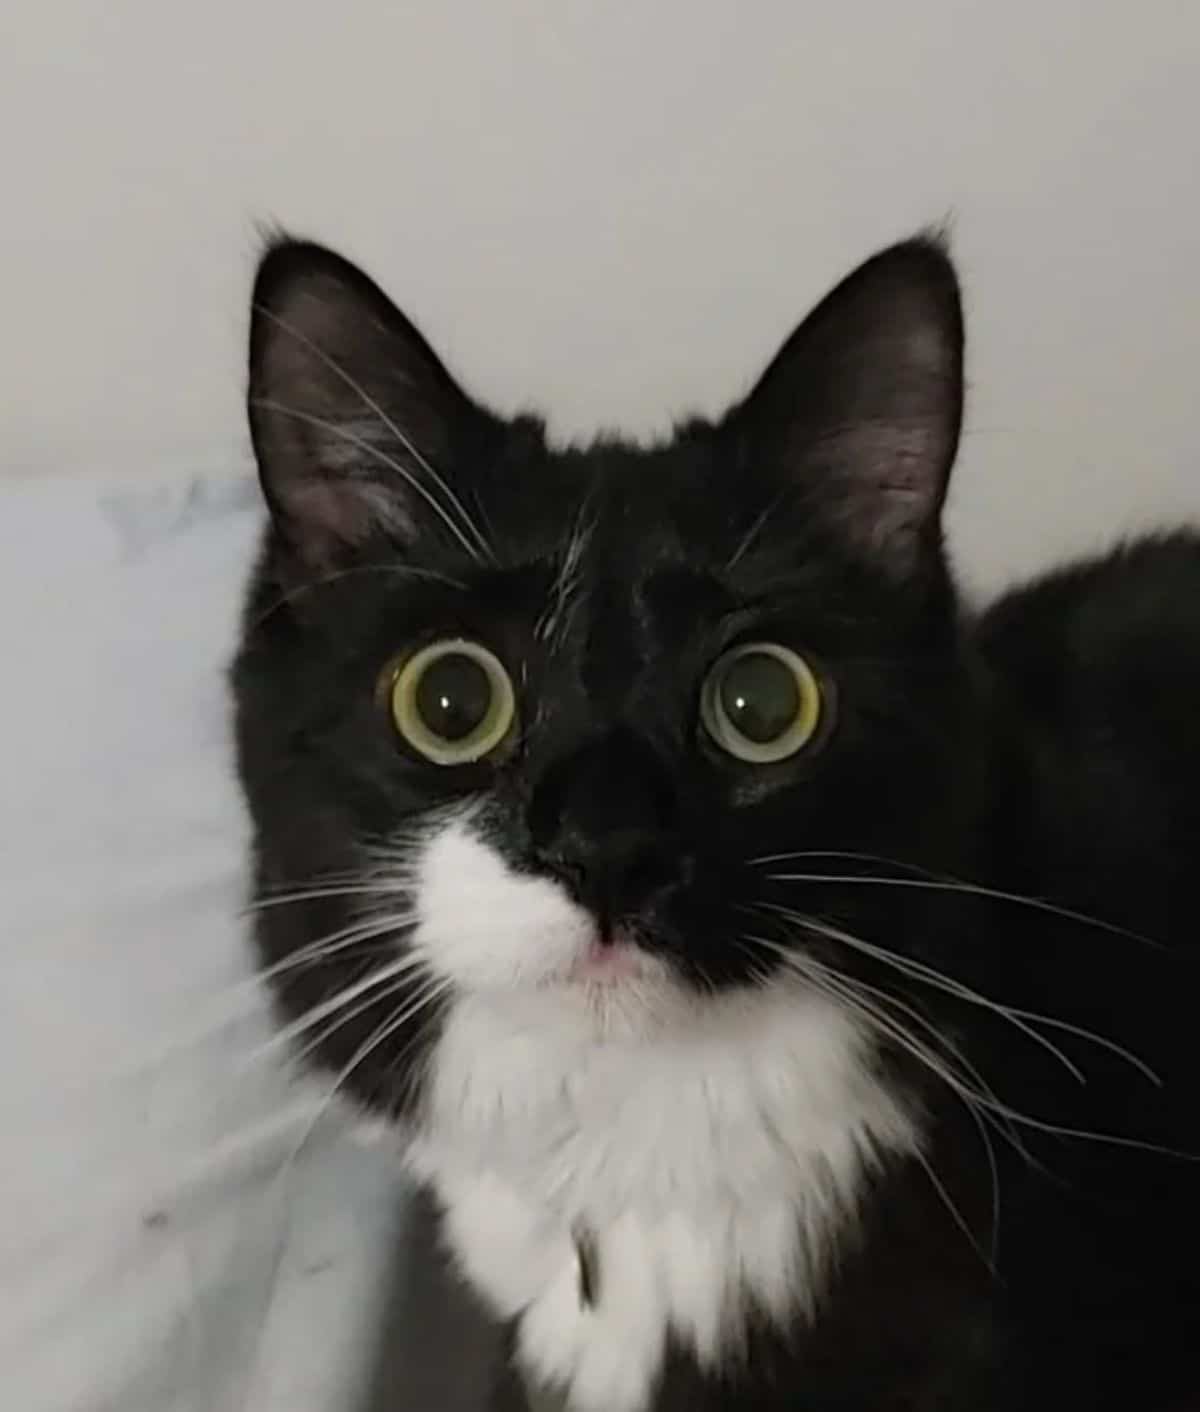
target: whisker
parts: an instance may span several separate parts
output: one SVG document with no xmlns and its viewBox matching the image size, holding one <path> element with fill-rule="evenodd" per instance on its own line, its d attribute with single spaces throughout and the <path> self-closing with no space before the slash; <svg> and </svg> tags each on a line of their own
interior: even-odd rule
<svg viewBox="0 0 1200 1412">
<path fill-rule="evenodd" d="M 397 881 L 383 884 L 360 882 L 342 886 L 335 885 L 317 886 L 292 892 L 265 896 L 244 906 L 239 914 L 244 917 L 275 908 L 310 901 L 362 896 L 387 898 L 406 893 L 409 889 L 406 883 Z"/>
<path fill-rule="evenodd" d="M 995 1260 L 999 1226 L 999 1172 L 996 1156 L 988 1127 L 994 1128 L 1029 1167 L 1044 1171 L 1044 1167 L 1035 1158 L 1017 1134 L 1011 1122 L 979 1109 L 978 1104 L 963 1091 L 952 1090 L 979 1131 L 988 1162 L 993 1196 L 992 1253 Z M 856 977 L 849 983 L 857 994 L 865 992 L 877 997 L 882 1003 L 909 1016 L 952 1056 L 980 1093 L 998 1104 L 1000 1100 L 990 1085 L 962 1049 L 915 1007 L 881 989 L 872 986 Z"/>
<path fill-rule="evenodd" d="M 994 1098 L 989 1098 L 968 1089 L 960 1079 L 952 1077 L 939 1069 L 934 1071 L 960 1093 L 967 1092 L 979 1106 L 1014 1122 L 1049 1135 L 1110 1145 L 1200 1164 L 1200 1153 L 1191 1153 L 1144 1140 L 1057 1124 L 1025 1114 Z M 799 960 L 783 948 L 779 948 L 780 953 L 795 964 Z M 765 944 L 775 946 L 764 938 L 758 938 Z M 917 1041 L 913 1041 L 921 1050 L 925 1048 Z M 915 1057 L 923 1057 L 910 1049 Z M 897 1043 L 904 1042 L 897 1037 Z M 911 1036 L 905 1038 L 911 1042 Z"/>
<path fill-rule="evenodd" d="M 479 562 L 481 558 L 480 550 L 469 540 L 453 517 L 442 504 L 408 468 L 366 439 L 331 421 L 266 398 L 253 398 L 252 405 L 321 429 L 362 450 L 404 478 L 414 490 L 438 516 L 473 560 Z M 486 557 L 491 558 L 490 551 L 485 550 Z"/>
<path fill-rule="evenodd" d="M 858 995 L 867 994 L 876 998 L 889 1009 L 901 1012 L 914 1021 L 948 1052 L 982 1093 L 998 1102 L 994 1091 L 960 1046 L 943 1033 L 935 1023 L 915 1006 L 898 997 L 859 978 L 838 977 Z M 1010 1126 L 999 1130 L 1021 1157 L 1031 1166 L 1039 1165 L 1015 1135 Z M 972 1105 L 968 1104 L 973 1116 L 979 1121 Z"/>
<path fill-rule="evenodd" d="M 778 510 L 790 491 L 790 487 L 778 493 L 761 513 L 757 516 L 736 546 L 725 565 L 725 572 L 730 572 L 749 551 L 765 528 L 773 514 Z"/>
<path fill-rule="evenodd" d="M 216 1004 L 205 1006 L 200 1018 L 170 1037 L 165 1037 L 138 1053 L 129 1053 L 103 1076 L 106 1083 L 137 1081 L 178 1056 L 267 1011 L 269 992 L 264 982 L 293 970 L 320 963 L 325 958 L 404 930 L 412 917 L 394 916 L 385 918 L 367 918 L 327 938 L 319 938 L 271 965 L 239 978 L 219 992 Z M 269 1055 L 275 1046 L 270 1039 L 251 1058 Z"/>
<path fill-rule="evenodd" d="M 767 988 L 772 978 L 770 973 L 759 959 L 756 953 L 748 942 L 755 940 L 754 938 L 737 938 L 733 944 L 750 960 L 752 978 L 760 988 Z"/>
<path fill-rule="evenodd" d="M 1014 1121 L 1035 1130 L 1055 1136 L 1130 1149 L 1193 1163 L 1200 1163 L 1200 1153 L 1189 1152 L 1144 1140 L 1052 1123 L 1019 1112 L 1001 1104 L 995 1110 Z"/>
<path fill-rule="evenodd" d="M 1085 1076 L 1057 1047 L 1028 1027 L 1037 1024 L 1084 1039 L 1124 1060 L 1156 1086 L 1162 1087 L 1163 1081 L 1156 1071 L 1137 1055 L 1110 1039 L 1086 1028 L 1054 1017 L 993 1001 L 956 980 L 909 958 L 899 958 L 881 948 L 874 948 L 878 959 L 889 958 L 897 964 L 910 967 L 929 983 L 969 1001 L 994 1010 L 1055 1055 L 1081 1083 L 1086 1082 Z M 869 944 L 835 929 L 847 944 L 859 943 L 863 948 Z"/>
<path fill-rule="evenodd" d="M 316 939 L 268 966 L 261 968 L 244 984 L 261 988 L 261 983 L 309 965 L 314 965 L 365 943 L 404 929 L 417 919 L 415 913 L 386 915 L 366 914 L 347 927 Z"/>
<path fill-rule="evenodd" d="M 247 633 L 251 634 L 262 626 L 276 612 L 301 596 L 351 576 L 379 573 L 436 582 L 458 590 L 466 589 L 462 581 L 445 574 L 412 566 L 385 564 L 368 564 L 348 567 L 301 584 L 273 600 L 248 626 Z"/>
<path fill-rule="evenodd" d="M 546 609 L 535 624 L 534 635 L 538 641 L 552 643 L 563 632 L 571 614 L 572 600 L 578 586 L 579 570 L 583 555 L 594 529 L 594 523 L 585 524 L 590 502 L 586 496 L 580 506 Z"/>
<path fill-rule="evenodd" d="M 349 1008 L 338 1011 L 330 1023 L 318 1034 L 308 1039 L 304 1045 L 293 1052 L 293 1057 L 298 1063 L 307 1058 L 339 1029 L 361 1015 L 408 991 L 407 978 L 402 978 L 385 987 L 381 992 L 368 995 Z"/>
<path fill-rule="evenodd" d="M 424 958 L 411 952 L 388 965 L 379 967 L 308 1010 L 300 1017 L 276 1030 L 268 1039 L 248 1056 L 246 1062 L 253 1063 L 287 1045 L 323 1020 L 335 1014 L 351 1002 L 408 973 L 422 964 Z"/>
<path fill-rule="evenodd" d="M 1007 1021 L 1050 1054 L 1081 1086 L 1087 1083 L 1086 1075 L 1074 1061 L 1022 1017 L 1023 1013 L 993 1001 L 979 992 L 923 963 L 897 957 L 883 948 L 874 946 L 839 928 L 831 928 L 822 924 L 814 928 L 824 935 L 853 947 L 913 978 L 999 1016 Z"/>
<path fill-rule="evenodd" d="M 875 1007 L 859 1003 L 829 970 L 814 959 L 797 957 L 764 938 L 751 938 L 782 955 L 785 961 L 810 983 L 836 1001 L 849 1005 L 863 1016 L 871 1026 L 892 1033 L 897 1042 L 905 1044 L 908 1037 L 902 1028 L 880 1023 L 881 1015 Z M 918 1147 L 914 1147 L 912 1155 L 921 1166 L 936 1193 L 954 1222 L 994 1279 L 998 1277 L 994 1262 L 984 1251 L 969 1224 L 934 1170 L 932 1165 Z M 918 1054 L 925 1047 L 917 1044 L 912 1051 L 930 1067 L 930 1056 Z M 939 1066 L 934 1066 L 934 1072 L 944 1078 Z M 993 1211 L 999 1197 L 993 1195 Z M 960 1092 L 959 1098 L 970 1106 Z"/>
<path fill-rule="evenodd" d="M 997 1108 L 1001 1106 L 993 1091 L 966 1056 L 925 1017 L 896 998 L 857 979 L 835 973 L 812 957 L 799 957 L 781 944 L 759 937 L 755 940 L 811 979 L 815 970 L 819 970 L 828 986 L 836 989 L 841 998 L 948 1086 L 967 1107 L 983 1102 L 980 1096 L 943 1063 L 936 1051 L 931 1050 L 878 1006 L 863 998 L 864 990 L 913 1015 L 940 1045 L 950 1050 L 984 1094 Z M 996 1117 L 989 1114 L 995 1129 L 1030 1166 L 1040 1166 L 1008 1125 L 1001 1124 Z"/>
<path fill-rule="evenodd" d="M 833 940 L 837 940 L 934 987 L 999 1014 L 1054 1055 L 1080 1083 L 1086 1083 L 1086 1075 L 1059 1049 L 1029 1026 L 1037 1024 L 1086 1040 L 1124 1060 L 1157 1087 L 1163 1087 L 1163 1081 L 1156 1071 L 1140 1057 L 1109 1038 L 1076 1024 L 1019 1007 L 1010 1006 L 994 1001 L 960 982 L 912 958 L 899 956 L 840 929 L 796 911 L 769 904 L 760 904 L 760 908 L 779 912 L 791 920 Z"/>
<path fill-rule="evenodd" d="M 932 872 L 917 865 L 874 854 L 833 850 L 808 850 L 762 856 L 748 861 L 748 866 L 755 867 L 806 859 L 834 858 L 862 862 L 871 862 L 904 869 L 924 876 L 913 878 L 891 878 L 836 874 L 770 874 L 771 881 L 797 881 L 832 884 L 861 884 L 867 886 L 893 886 L 939 892 L 960 893 L 1022 906 L 1123 937 L 1156 950 L 1167 950 L 1161 942 L 1101 918 L 1041 899 L 1007 891 Z"/>
<path fill-rule="evenodd" d="M 983 1144 L 989 1171 L 991 1195 L 991 1215 L 990 1264 L 994 1272 L 997 1268 L 1001 1202 L 998 1160 L 988 1127 L 976 1104 L 961 1095 L 957 1095 L 964 1109 L 973 1122 Z M 1019 1153 L 1024 1151 L 1023 1145 L 1013 1141 L 1013 1145 Z"/>
<path fill-rule="evenodd" d="M 224 1008 L 216 1019 L 210 1018 L 175 1042 L 159 1056 L 165 1058 L 208 1038 L 245 1014 L 243 1007 L 234 1008 L 235 1004 L 248 996 L 258 1001 L 264 995 L 264 982 L 328 958 L 395 931 L 402 931 L 416 919 L 414 913 L 385 916 L 364 916 L 349 926 L 319 938 L 236 982 L 225 991 L 224 998 L 235 1003 Z"/>
<path fill-rule="evenodd" d="M 993 1279 L 999 1280 L 999 1274 L 994 1262 L 995 1236 L 996 1228 L 993 1224 L 992 1255 L 985 1252 L 967 1221 L 936 1174 L 932 1165 L 918 1149 L 914 1149 L 913 1155 L 923 1168 L 932 1186 L 961 1232 L 979 1257 Z"/>
<path fill-rule="evenodd" d="M 776 911 L 790 920 L 820 935 L 843 944 L 891 967 L 900 973 L 980 1007 L 1005 1019 L 1058 1060 L 1077 1082 L 1086 1085 L 1086 1077 L 1076 1064 L 1055 1045 L 1012 1011 L 940 972 L 910 958 L 900 957 L 841 929 L 789 909 L 776 907 L 772 904 L 760 904 L 763 910 Z"/>
</svg>

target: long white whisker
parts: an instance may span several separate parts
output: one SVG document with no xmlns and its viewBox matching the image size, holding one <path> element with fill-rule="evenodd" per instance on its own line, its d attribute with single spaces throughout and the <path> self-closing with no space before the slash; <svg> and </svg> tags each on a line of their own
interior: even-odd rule
<svg viewBox="0 0 1200 1412">
<path fill-rule="evenodd" d="M 932 1165 L 917 1148 L 913 1154 L 924 1170 L 928 1179 L 957 1226 L 977 1254 L 994 1279 L 999 1277 L 994 1261 L 994 1254 L 990 1255 L 984 1250 L 971 1227 L 936 1174 Z M 994 1253 L 996 1227 L 993 1223 L 993 1240 L 992 1249 Z M 993 1195 L 993 1214 L 996 1209 L 996 1199 Z"/>
<path fill-rule="evenodd" d="M 995 1101 L 999 1101 L 994 1091 L 960 1046 L 943 1033 L 931 1019 L 906 1001 L 857 977 L 837 976 L 839 980 L 851 987 L 858 996 L 869 995 L 877 998 L 888 1011 L 899 1011 L 915 1022 L 952 1056 L 979 1091 Z M 1037 1165 L 1032 1156 L 1008 1126 L 1000 1129 L 1001 1133 L 1029 1165 Z M 979 1122 L 974 1106 L 963 1099 L 974 1118 Z"/>
<path fill-rule="evenodd" d="M 1146 1152 L 1189 1162 L 1200 1163 L 1200 1153 L 1192 1153 L 1143 1140 L 1056 1124 L 1024 1114 L 997 1100 L 971 1091 L 960 1081 L 935 1068 L 943 1079 L 961 1093 L 968 1093 L 979 1106 L 1013 1122 L 1050 1135 L 1099 1143 Z M 755 938 L 764 944 L 775 946 L 763 938 Z M 797 960 L 784 950 L 781 954 Z M 905 1042 L 895 1035 L 897 1043 Z M 923 1057 L 911 1049 L 915 1057 Z M 919 1049 L 925 1049 L 917 1042 Z"/>
<path fill-rule="evenodd" d="M 886 964 L 895 963 L 895 968 L 902 973 L 997 1015 L 1006 1020 L 1056 1059 L 1079 1084 L 1087 1084 L 1086 1075 L 1063 1051 L 1017 1016 L 1017 1012 L 986 997 L 976 991 L 922 963 L 910 962 L 908 958 L 895 958 L 886 949 L 874 946 L 839 929 L 820 925 L 815 928 L 822 934 L 854 947 Z"/>
<path fill-rule="evenodd" d="M 321 937 L 289 954 L 278 961 L 259 970 L 250 982 L 260 982 L 309 964 L 321 961 L 363 942 L 394 931 L 400 931 L 416 920 L 416 912 L 381 915 L 374 913 L 364 914 L 351 925 Z"/>
<path fill-rule="evenodd" d="M 396 996 L 405 994 L 410 988 L 406 977 L 387 985 L 381 992 L 371 993 L 347 1009 L 339 1010 L 329 1024 L 316 1035 L 308 1039 L 304 1045 L 293 1052 L 293 1059 L 301 1062 L 315 1051 L 339 1029 L 361 1015 L 385 1003 Z"/>
<path fill-rule="evenodd" d="M 762 856 L 748 861 L 748 866 L 764 866 L 799 860 L 829 858 L 881 864 L 921 874 L 921 877 L 895 878 L 833 874 L 769 874 L 771 881 L 802 881 L 814 883 L 859 884 L 866 886 L 892 886 L 937 892 L 960 893 L 1022 906 L 1121 936 L 1157 950 L 1167 949 L 1161 943 L 1114 923 L 1049 901 L 933 873 L 917 865 L 868 853 L 832 850 L 809 850 Z"/>
<path fill-rule="evenodd" d="M 983 1143 L 989 1170 L 992 1197 L 991 1204 L 991 1223 L 990 1262 L 993 1269 L 997 1266 L 1001 1199 L 998 1160 L 985 1117 L 973 1101 L 960 1094 L 959 1100 L 975 1126 Z M 1023 1146 L 1013 1141 L 1018 1152 L 1023 1151 Z M 1010 1132 L 1009 1140 L 1014 1141 Z"/>
<path fill-rule="evenodd" d="M 885 957 L 911 967 L 932 985 L 936 985 L 971 1002 L 996 1011 L 1055 1055 L 1081 1083 L 1086 1081 L 1084 1075 L 1059 1049 L 1029 1027 L 1038 1024 L 1086 1040 L 1124 1060 L 1156 1086 L 1161 1087 L 1163 1082 L 1157 1072 L 1138 1056 L 1114 1041 L 1089 1029 L 1055 1017 L 993 1001 L 960 982 L 918 962 L 896 957 L 881 948 L 876 948 L 875 953 L 880 960 Z M 864 947 L 870 945 L 857 938 L 848 941 L 849 934 L 834 929 L 847 944 L 859 943 Z"/>
<path fill-rule="evenodd" d="M 908 1043 L 910 1038 L 902 1027 L 889 1024 L 876 1007 L 859 1001 L 847 985 L 838 984 L 840 980 L 818 961 L 793 955 L 780 946 L 760 937 L 750 937 L 783 957 L 786 963 L 811 984 L 834 1000 L 850 1006 L 861 1014 L 872 1027 L 890 1035 L 934 1071 L 940 1077 L 946 1078 L 941 1065 L 935 1062 L 919 1042 Z M 932 1165 L 918 1148 L 914 1148 L 913 1155 L 925 1172 L 935 1192 L 946 1208 L 952 1219 L 994 1278 L 997 1273 L 993 1262 L 983 1250 L 969 1224 L 934 1171 Z M 993 1194 L 993 1209 L 998 1198 Z"/>
<path fill-rule="evenodd" d="M 242 916 L 249 916 L 262 911 L 309 901 L 361 896 L 386 898 L 405 893 L 410 889 L 401 881 L 373 883 L 359 881 L 345 885 L 316 886 L 292 892 L 264 896 L 242 908 Z"/>
<path fill-rule="evenodd" d="M 852 934 L 803 914 L 769 904 L 762 904 L 763 910 L 776 911 L 790 920 L 819 934 L 873 958 L 901 973 L 998 1015 L 1006 1020 L 1057 1059 L 1079 1083 L 1086 1084 L 1086 1077 L 1076 1064 L 1056 1046 L 1010 1010 L 962 984 L 925 965 L 910 958 L 899 957 Z"/>
<path fill-rule="evenodd" d="M 959 1048 L 944 1036 L 927 1018 L 894 997 L 859 980 L 837 974 L 812 957 L 800 957 L 779 943 L 758 936 L 755 940 L 803 975 L 811 977 L 818 968 L 829 987 L 836 989 L 842 999 L 937 1077 L 968 1107 L 983 1105 L 983 1099 L 943 1063 L 940 1055 L 920 1041 L 877 1005 L 864 998 L 864 990 L 877 996 L 889 1006 L 897 1006 L 913 1016 L 931 1035 L 959 1061 L 992 1106 L 998 1109 L 1002 1106 L 991 1088 Z M 991 1116 L 997 1132 L 1008 1141 L 1022 1158 L 1033 1167 L 1039 1165 L 1010 1128 Z"/>
<path fill-rule="evenodd" d="M 1089 1029 L 1051 1016 L 994 1001 L 960 982 L 910 958 L 898 956 L 849 933 L 792 910 L 761 904 L 771 910 L 777 910 L 794 921 L 832 939 L 840 941 L 935 987 L 1001 1015 L 1053 1054 L 1081 1083 L 1087 1080 L 1074 1063 L 1056 1047 L 1030 1027 L 1037 1024 L 1083 1039 L 1123 1059 L 1155 1085 L 1161 1087 L 1163 1082 L 1155 1070 L 1138 1056 L 1114 1041 Z"/>
<path fill-rule="evenodd" d="M 992 1233 L 991 1252 L 993 1265 L 997 1258 L 1000 1200 L 999 1169 L 989 1127 L 993 1126 L 1029 1167 L 1041 1167 L 1014 1130 L 1011 1121 L 1002 1122 L 997 1116 L 980 1109 L 976 1101 L 965 1092 L 952 1090 L 978 1131 L 984 1147 L 989 1169 L 992 1194 Z M 907 1015 L 918 1024 L 951 1054 L 981 1093 L 999 1104 L 999 1099 L 989 1084 L 959 1046 L 942 1033 L 934 1023 L 914 1006 L 855 977 L 851 985 L 857 994 L 866 992 L 879 998 L 882 1003 Z"/>
<path fill-rule="evenodd" d="M 275 599 L 249 624 L 248 633 L 252 633 L 263 625 L 274 613 L 298 598 L 317 589 L 351 576 L 382 573 L 392 576 L 421 579 L 440 583 L 455 589 L 461 589 L 465 587 L 462 581 L 445 574 L 413 566 L 386 564 L 367 564 L 352 566 L 303 583 Z"/>
<path fill-rule="evenodd" d="M 302 1016 L 277 1030 L 247 1058 L 247 1062 L 255 1062 L 285 1046 L 323 1020 L 335 1014 L 351 1002 L 393 980 L 400 978 L 420 966 L 424 958 L 409 952 L 390 964 L 375 969 L 359 980 L 345 987 L 334 995 L 306 1011 Z"/>
<path fill-rule="evenodd" d="M 786 492 L 781 492 L 755 519 L 736 546 L 725 565 L 725 572 L 731 571 L 747 553 L 766 526 L 771 516 L 778 508 Z"/>
<path fill-rule="evenodd" d="M 1056 1124 L 1029 1116 L 1002 1104 L 993 1106 L 994 1110 L 1016 1122 L 1031 1128 L 1055 1136 L 1115 1146 L 1171 1158 L 1192 1163 L 1200 1163 L 1200 1153 L 1188 1152 L 1143 1140 Z"/>
<path fill-rule="evenodd" d="M 1054 1054 L 1081 1084 L 1088 1082 L 1080 1069 L 1058 1048 L 1025 1025 L 1042 1025 L 1078 1039 L 1084 1039 L 1124 1060 L 1157 1087 L 1162 1087 L 1162 1078 L 1141 1058 L 1106 1036 L 1063 1019 L 992 1000 L 958 981 L 908 957 L 900 957 L 821 922 L 787 908 L 777 908 L 785 915 L 834 940 L 839 940 L 893 966 L 948 993 L 1002 1015 Z M 821 882 L 844 881 L 827 875 L 797 873 L 775 880 Z M 889 878 L 847 878 L 851 882 L 906 882 Z M 771 904 L 760 904 L 775 909 Z"/>
<path fill-rule="evenodd" d="M 199 1020 L 186 1026 L 183 1031 L 140 1053 L 131 1055 L 108 1076 L 112 1081 L 133 1080 L 220 1034 L 264 1008 L 267 992 L 264 982 L 293 970 L 320 962 L 327 957 L 402 930 L 415 919 L 411 914 L 385 917 L 365 917 L 350 927 L 321 938 L 289 954 L 271 965 L 237 979 L 219 994 L 218 1003 L 206 1008 Z M 255 1053 L 270 1054 L 275 1046 L 273 1037 Z"/>
<path fill-rule="evenodd" d="M 594 528 L 594 523 L 585 523 L 589 505 L 586 496 L 581 505 L 554 583 L 546 611 L 540 616 L 534 630 L 535 637 L 540 641 L 553 642 L 564 630 L 570 616 L 572 600 L 578 586 L 579 569 L 586 548 Z"/>
<path fill-rule="evenodd" d="M 469 540 L 453 517 L 442 504 L 408 468 L 370 442 L 334 422 L 269 399 L 256 398 L 252 400 L 255 406 L 320 428 L 362 450 L 403 477 L 438 516 L 473 560 L 478 562 L 481 557 L 479 549 Z"/>
<path fill-rule="evenodd" d="M 415 920 L 415 913 L 384 916 L 366 915 L 347 927 L 318 938 L 236 983 L 226 993 L 226 998 L 235 1000 L 248 995 L 257 999 L 262 995 L 265 982 L 306 966 L 313 965 L 372 940 L 402 930 Z M 231 1014 L 224 1012 L 222 1017 L 190 1033 L 173 1046 L 172 1052 L 201 1041 L 239 1017 L 240 1009 Z"/>
</svg>

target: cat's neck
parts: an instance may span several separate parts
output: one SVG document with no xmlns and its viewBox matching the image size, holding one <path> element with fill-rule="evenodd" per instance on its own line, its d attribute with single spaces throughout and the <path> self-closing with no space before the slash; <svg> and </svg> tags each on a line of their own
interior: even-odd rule
<svg viewBox="0 0 1200 1412">
<path fill-rule="evenodd" d="M 720 998 L 652 1036 L 598 1042 L 565 1011 L 532 1025 L 521 1004 L 477 996 L 452 1011 L 433 1057 L 425 1124 L 411 1151 L 412 1166 L 442 1202 L 448 1242 L 465 1274 L 498 1315 L 519 1320 L 518 1341 L 525 1362 L 537 1375 L 572 1388 L 580 1412 L 636 1412 L 661 1363 L 670 1331 L 710 1361 L 738 1340 L 751 1307 L 783 1323 L 813 1314 L 838 1246 L 854 1223 L 865 1177 L 885 1156 L 913 1153 L 920 1145 L 916 1114 L 880 1076 L 865 1036 L 843 1009 L 795 986 Z"/>
</svg>

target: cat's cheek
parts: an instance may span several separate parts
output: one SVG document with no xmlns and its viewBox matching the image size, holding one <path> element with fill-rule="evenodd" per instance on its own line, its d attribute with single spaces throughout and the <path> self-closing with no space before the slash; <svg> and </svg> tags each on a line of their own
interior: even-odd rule
<svg viewBox="0 0 1200 1412">
<path fill-rule="evenodd" d="M 445 825 L 425 842 L 417 863 L 414 903 L 418 922 L 411 943 L 434 973 L 467 990 L 526 988 L 565 979 L 593 940 L 596 930 L 588 913 L 571 901 L 563 889 L 551 880 L 519 874 L 474 831 L 468 815 Z"/>
</svg>

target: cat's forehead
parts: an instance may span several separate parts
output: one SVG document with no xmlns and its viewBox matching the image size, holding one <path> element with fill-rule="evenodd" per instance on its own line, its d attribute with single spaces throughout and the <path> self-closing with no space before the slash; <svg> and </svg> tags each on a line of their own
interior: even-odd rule
<svg viewBox="0 0 1200 1412">
<path fill-rule="evenodd" d="M 687 442 L 646 449 L 615 442 L 602 443 L 587 450 L 545 454 L 510 466 L 504 484 L 495 483 L 488 517 L 502 520 L 514 546 L 520 546 L 527 557 L 553 562 L 575 582 L 618 578 L 629 587 L 660 571 L 719 562 L 742 517 L 742 495 L 722 469 L 722 457 L 713 439 L 694 436 Z"/>
<path fill-rule="evenodd" d="M 498 491 L 513 562 L 545 565 L 553 582 L 552 598 L 586 599 L 606 622 L 616 621 L 619 604 L 644 625 L 655 619 L 665 631 L 686 632 L 689 617 L 717 615 L 738 606 L 797 593 L 810 598 L 810 607 L 843 593 L 847 572 L 855 576 L 854 560 L 828 531 L 798 482 L 756 473 L 718 428 L 695 424 L 669 444 L 647 450 L 618 443 L 539 459 L 513 468 L 508 491 Z"/>
</svg>

